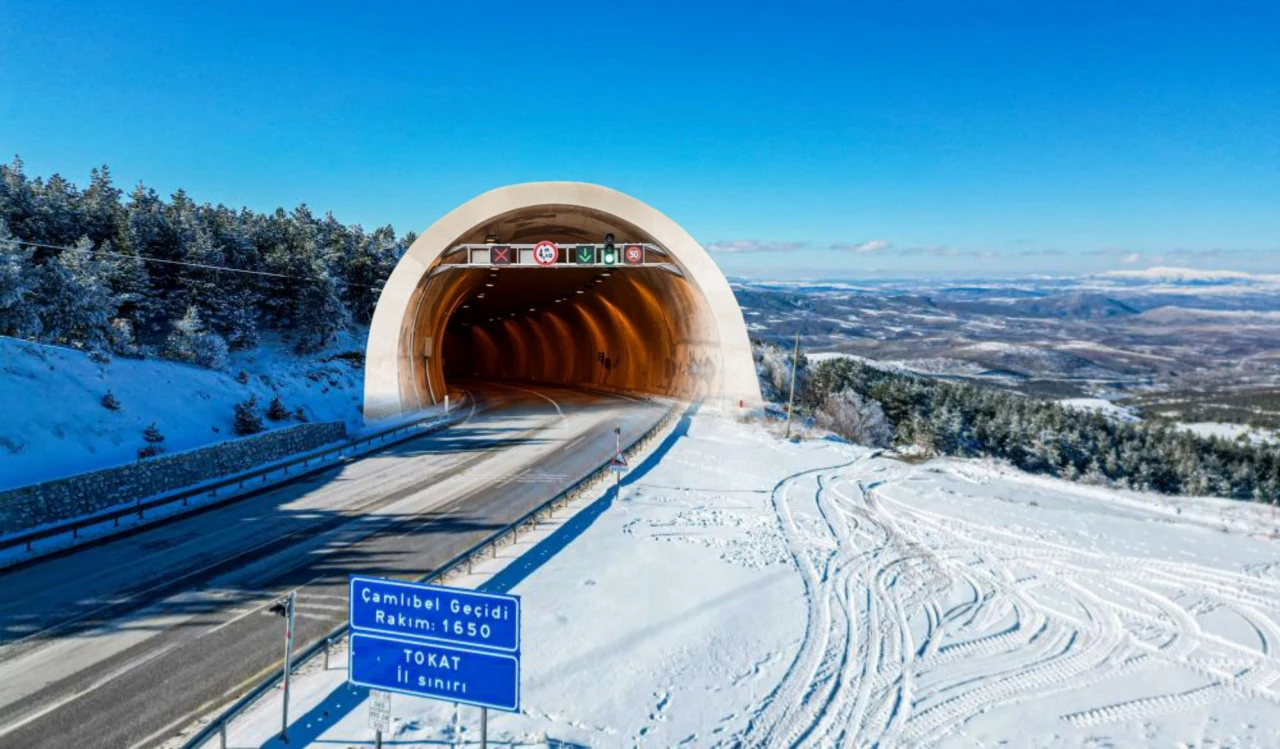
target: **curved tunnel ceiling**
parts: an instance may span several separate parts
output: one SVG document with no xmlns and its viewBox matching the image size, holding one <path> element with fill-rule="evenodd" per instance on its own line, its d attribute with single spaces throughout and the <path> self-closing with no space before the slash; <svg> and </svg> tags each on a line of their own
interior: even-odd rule
<svg viewBox="0 0 1280 749">
<path fill-rule="evenodd" d="M 620 192 L 582 183 L 532 183 L 493 190 L 463 205 L 423 232 L 396 267 L 384 288 L 371 325 L 366 359 L 365 418 L 370 421 L 408 413 L 439 402 L 452 383 L 460 379 L 514 379 L 656 393 L 728 407 L 758 408 L 761 400 L 743 318 L 727 282 L 703 249 L 669 218 Z M 479 244 L 495 233 L 501 243 L 529 244 L 548 239 L 562 246 L 598 241 L 611 232 L 620 244 L 645 241 L 668 252 L 666 269 L 655 266 L 601 268 L 559 264 L 551 268 L 466 266 L 466 253 L 447 253 L 458 244 Z"/>
</svg>

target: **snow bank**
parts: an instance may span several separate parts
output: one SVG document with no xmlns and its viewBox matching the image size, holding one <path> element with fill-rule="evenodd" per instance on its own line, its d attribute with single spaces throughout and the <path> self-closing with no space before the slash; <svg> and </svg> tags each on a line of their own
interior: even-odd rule
<svg viewBox="0 0 1280 749">
<path fill-rule="evenodd" d="M 163 446 L 169 452 L 199 447 L 233 438 L 233 405 L 256 393 L 262 413 L 276 392 L 291 412 L 301 406 L 310 421 L 343 421 L 352 429 L 363 423 L 358 409 L 362 395 L 363 372 L 335 354 L 363 350 L 363 339 L 358 332 L 345 334 L 328 349 L 305 358 L 294 355 L 287 345 L 274 340 L 253 351 L 234 354 L 226 371 L 217 371 L 161 360 L 114 359 L 99 364 L 78 350 L 0 337 L 0 490 L 133 461 L 138 448 L 144 446 L 143 431 L 153 421 L 164 436 Z M 121 406 L 116 412 L 103 407 L 102 398 L 110 390 Z M 242 385 L 234 376 L 242 369 L 251 377 Z M 263 418 L 267 428 L 296 422 L 272 422 Z"/>
<path fill-rule="evenodd" d="M 539 542 L 526 539 L 522 556 L 480 571 L 473 583 L 521 594 L 524 608 L 523 714 L 491 714 L 490 739 L 502 746 L 1071 746 L 1280 746 L 1280 604 L 1280 556 L 1270 510 L 1245 503 L 1122 492 L 1026 475 L 991 462 L 946 459 L 913 466 L 834 441 L 782 442 L 752 427 L 717 419 L 694 419 L 683 436 L 635 469 L 619 502 L 599 501 Z M 297 679 L 293 746 L 367 746 L 365 693 L 345 687 L 342 665 Z M 478 710 L 395 695 L 392 745 L 421 748 L 475 739 Z M 273 695 L 232 728 L 230 746 L 273 746 L 280 697 Z"/>
</svg>

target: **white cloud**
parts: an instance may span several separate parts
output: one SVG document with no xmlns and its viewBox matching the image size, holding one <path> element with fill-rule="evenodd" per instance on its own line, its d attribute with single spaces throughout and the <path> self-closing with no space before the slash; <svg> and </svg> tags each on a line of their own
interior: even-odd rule
<svg viewBox="0 0 1280 749">
<path fill-rule="evenodd" d="M 887 240 L 881 239 L 874 239 L 857 243 L 838 243 L 831 246 L 832 250 L 849 251 L 864 254 L 879 252 L 892 246 L 892 243 Z"/>
<path fill-rule="evenodd" d="M 725 240 L 707 243 L 705 247 L 709 252 L 722 253 L 790 252 L 806 248 L 809 244 L 803 241 L 793 242 L 764 241 L 760 240 Z"/>
</svg>

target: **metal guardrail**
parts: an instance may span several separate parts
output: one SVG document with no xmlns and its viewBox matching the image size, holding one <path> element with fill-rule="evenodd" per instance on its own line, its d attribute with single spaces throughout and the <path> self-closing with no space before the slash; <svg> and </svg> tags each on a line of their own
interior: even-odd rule
<svg viewBox="0 0 1280 749">
<path fill-rule="evenodd" d="M 270 474 L 278 473 L 293 480 L 335 466 L 338 461 L 327 459 L 331 455 L 341 460 L 344 451 L 360 450 L 361 446 L 370 447 L 375 443 L 386 445 L 409 439 L 408 432 L 417 431 L 420 435 L 425 424 L 428 428 L 442 427 L 456 421 L 464 411 L 465 399 L 450 414 L 431 416 L 377 432 L 333 446 L 310 451 L 303 456 L 234 475 L 228 478 L 121 506 L 117 509 L 72 519 L 0 539 L 0 551 L 26 545 L 26 551 L 32 551 L 32 543 L 70 533 L 73 539 L 79 538 L 79 531 L 109 522 L 118 528 L 122 518 L 135 517 L 142 521 L 146 511 L 168 506 L 181 502 L 183 506 L 201 509 L 216 506 L 239 499 L 246 498 L 248 494 L 231 494 L 216 502 L 218 491 L 234 486 L 238 491 L 259 478 L 265 487 Z M 207 495 L 211 500 L 192 506 L 190 500 Z M 290 476 L 288 470 L 299 466 L 303 469 Z M 27 560 L 16 560 L 15 565 Z"/>
<path fill-rule="evenodd" d="M 510 534 L 517 540 L 520 528 L 531 522 L 536 525 L 544 513 L 554 512 L 558 505 L 567 504 L 602 478 L 612 475 L 605 460 L 598 468 L 553 497 L 487 537 L 434 570 L 417 578 L 416 582 L 441 582 L 451 573 L 470 563 L 490 546 L 494 547 Z M 181 749 L 199 749 L 217 735 L 221 738 L 221 749 L 226 749 L 226 730 L 229 724 L 257 700 L 272 689 L 283 680 L 284 672 L 281 668 L 248 691 L 192 737 L 181 745 Z M 332 645 L 347 635 L 348 625 L 342 624 L 295 655 L 291 671 L 295 672 L 318 653 L 327 652 Z M 678 420 L 682 412 L 681 405 L 671 406 L 666 416 L 625 448 L 624 452 L 630 458 Z"/>
</svg>

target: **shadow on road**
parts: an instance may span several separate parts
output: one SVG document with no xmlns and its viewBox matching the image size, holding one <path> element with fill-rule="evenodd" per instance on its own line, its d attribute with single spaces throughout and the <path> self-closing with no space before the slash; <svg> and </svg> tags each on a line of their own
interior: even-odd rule
<svg viewBox="0 0 1280 749">
<path fill-rule="evenodd" d="M 615 489 L 609 489 L 599 498 L 580 511 L 550 535 L 514 561 L 478 589 L 490 592 L 507 592 L 526 579 L 593 525 L 598 518 L 611 507 L 617 496 Z M 296 720 L 290 728 L 290 742 L 286 744 L 274 738 L 260 745 L 260 749 L 279 749 L 283 747 L 316 744 L 333 744 L 345 747 L 359 744 L 348 739 L 323 741 L 319 738 L 365 700 L 369 694 L 366 688 L 342 684 L 334 689 L 314 708 Z M 653 469 L 688 432 L 693 417 L 699 409 L 699 404 L 691 404 L 685 410 L 676 426 L 651 453 L 636 465 L 620 482 L 624 487 L 640 481 Z M 383 746 L 409 745 L 429 745 L 454 746 L 454 739 L 443 739 L 437 742 L 409 741 L 389 741 L 384 737 Z M 548 739 L 536 746 L 571 748 L 580 745 Z M 496 746 L 533 746 L 520 742 L 499 742 L 491 738 L 490 743 Z"/>
</svg>

